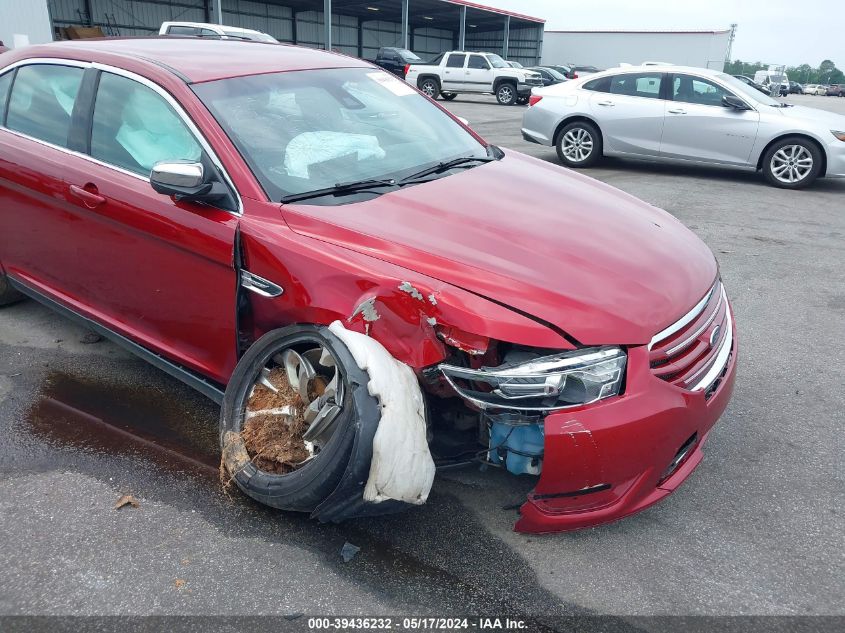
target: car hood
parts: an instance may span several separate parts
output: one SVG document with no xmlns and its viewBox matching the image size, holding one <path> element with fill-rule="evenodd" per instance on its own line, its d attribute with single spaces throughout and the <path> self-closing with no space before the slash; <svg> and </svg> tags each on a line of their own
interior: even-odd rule
<svg viewBox="0 0 845 633">
<path fill-rule="evenodd" d="M 815 108 L 803 106 L 794 106 L 790 107 L 780 108 L 775 109 L 786 118 L 810 122 L 815 127 L 828 125 L 832 129 L 840 131 L 845 131 L 845 116 L 835 113 Z"/>
<path fill-rule="evenodd" d="M 289 227 L 298 233 L 358 251 L 470 291 L 557 326 L 582 344 L 642 344 L 686 313 L 704 296 L 717 277 L 717 263 L 707 246 L 673 216 L 605 184 L 543 161 L 509 151 L 502 160 L 485 164 L 427 183 L 413 186 L 366 201 L 337 206 L 290 204 L 281 208 Z"/>
<path fill-rule="evenodd" d="M 526 69 L 519 69 L 508 67 L 510 68 L 501 68 L 496 70 L 499 76 L 508 76 L 518 78 L 523 75 L 527 77 L 541 77 L 540 73 Z"/>
</svg>

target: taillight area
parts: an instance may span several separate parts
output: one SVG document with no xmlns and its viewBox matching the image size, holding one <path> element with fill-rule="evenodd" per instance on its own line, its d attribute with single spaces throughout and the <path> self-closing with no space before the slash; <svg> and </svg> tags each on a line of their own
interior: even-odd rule
<svg viewBox="0 0 845 633">
<path fill-rule="evenodd" d="M 539 95 L 531 95 L 529 98 L 529 104 L 528 102 L 529 107 L 535 105 L 541 101 L 543 97 Z"/>
<path fill-rule="evenodd" d="M 572 79 L 576 79 L 578 78 L 578 74 L 577 73 L 573 73 Z"/>
<path fill-rule="evenodd" d="M 407 76 L 408 73 L 410 68 L 410 64 L 406 64 L 404 67 L 404 73 L 403 71 L 404 76 Z"/>
</svg>

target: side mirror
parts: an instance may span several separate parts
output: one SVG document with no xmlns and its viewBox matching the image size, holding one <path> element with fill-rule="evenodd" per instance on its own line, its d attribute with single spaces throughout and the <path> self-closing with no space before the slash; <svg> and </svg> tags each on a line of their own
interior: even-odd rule
<svg viewBox="0 0 845 633">
<path fill-rule="evenodd" d="M 733 95 L 723 95 L 722 100 L 722 105 L 725 107 L 734 109 L 739 110 L 750 110 L 749 106 L 743 101 L 739 98 Z"/>
<path fill-rule="evenodd" d="M 207 178 L 205 166 L 200 162 L 176 160 L 158 162 L 152 168 L 150 176 L 150 184 L 155 191 L 163 195 L 174 196 L 177 201 L 186 200 L 200 202 L 210 202 L 219 200 L 230 196 L 229 189 L 215 179 Z"/>
</svg>

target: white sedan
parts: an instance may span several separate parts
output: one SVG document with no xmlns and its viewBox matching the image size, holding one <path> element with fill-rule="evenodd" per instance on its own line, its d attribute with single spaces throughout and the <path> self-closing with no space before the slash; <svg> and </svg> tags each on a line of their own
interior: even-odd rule
<svg viewBox="0 0 845 633">
<path fill-rule="evenodd" d="M 811 84 L 804 86 L 804 94 L 811 95 L 824 96 L 827 92 L 827 87 L 820 85 Z"/>
<path fill-rule="evenodd" d="M 650 66 L 611 69 L 588 77 L 534 90 L 523 119 L 522 132 L 526 140 L 555 147 L 562 164 L 571 167 L 589 167 L 606 155 L 726 166 L 760 171 L 772 185 L 784 188 L 801 189 L 821 176 L 845 176 L 845 116 L 777 101 L 724 73 L 705 69 L 675 66 Z"/>
</svg>

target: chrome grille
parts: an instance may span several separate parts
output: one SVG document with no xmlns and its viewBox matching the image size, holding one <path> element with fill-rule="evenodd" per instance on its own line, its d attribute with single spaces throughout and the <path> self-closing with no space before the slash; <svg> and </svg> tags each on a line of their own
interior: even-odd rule
<svg viewBox="0 0 845 633">
<path fill-rule="evenodd" d="M 733 326 L 729 304 L 722 284 L 718 281 L 695 307 L 677 321 L 653 337 L 649 345 L 649 361 L 652 373 L 658 378 L 685 389 L 693 391 L 704 390 L 709 394 L 709 388 L 723 373 L 733 349 Z"/>
</svg>

